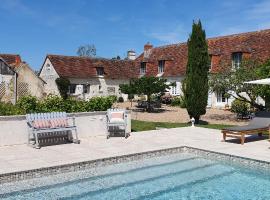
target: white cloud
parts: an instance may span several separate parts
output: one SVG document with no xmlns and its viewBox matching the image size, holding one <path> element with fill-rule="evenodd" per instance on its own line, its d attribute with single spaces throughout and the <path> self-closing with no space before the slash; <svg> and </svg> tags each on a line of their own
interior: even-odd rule
<svg viewBox="0 0 270 200">
<path fill-rule="evenodd" d="M 161 30 L 150 31 L 144 34 L 147 35 L 149 37 L 151 37 L 158 40 L 162 42 L 169 43 L 176 43 L 180 41 L 186 40 L 188 35 L 186 29 L 183 28 L 183 26 L 178 26 L 174 28 L 164 28 Z"/>
<path fill-rule="evenodd" d="M 0 4 L 0 8 L 8 12 L 15 14 L 16 14 L 33 15 L 34 13 L 35 12 L 31 9 L 24 3 L 20 0 L 2 0 Z"/>
</svg>

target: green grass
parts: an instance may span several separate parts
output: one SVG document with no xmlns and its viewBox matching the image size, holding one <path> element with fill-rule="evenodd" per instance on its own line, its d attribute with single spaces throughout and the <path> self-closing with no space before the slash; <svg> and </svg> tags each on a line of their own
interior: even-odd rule
<svg viewBox="0 0 270 200">
<path fill-rule="evenodd" d="M 132 131 L 134 132 L 151 130 L 155 130 L 157 128 L 155 127 L 169 128 L 186 127 L 191 125 L 188 123 L 177 123 L 159 122 L 150 122 L 146 121 L 132 120 Z M 199 124 L 198 127 L 210 128 L 215 129 L 220 129 L 228 127 L 233 125 L 215 124 Z"/>
</svg>

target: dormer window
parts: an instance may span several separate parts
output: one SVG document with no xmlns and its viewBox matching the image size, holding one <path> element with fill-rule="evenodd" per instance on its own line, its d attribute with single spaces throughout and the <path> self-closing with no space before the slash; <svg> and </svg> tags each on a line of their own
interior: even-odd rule
<svg viewBox="0 0 270 200">
<path fill-rule="evenodd" d="M 142 62 L 140 68 L 140 74 L 143 74 L 141 75 L 146 74 L 146 62 Z"/>
<path fill-rule="evenodd" d="M 232 65 L 233 69 L 236 69 L 240 67 L 242 59 L 242 52 L 236 52 L 232 54 Z"/>
<path fill-rule="evenodd" d="M 165 60 L 160 60 L 158 63 L 158 73 L 160 74 L 164 73 Z"/>
<path fill-rule="evenodd" d="M 98 77 L 99 76 L 104 76 L 104 68 L 102 67 L 97 67 L 96 69 Z"/>
</svg>

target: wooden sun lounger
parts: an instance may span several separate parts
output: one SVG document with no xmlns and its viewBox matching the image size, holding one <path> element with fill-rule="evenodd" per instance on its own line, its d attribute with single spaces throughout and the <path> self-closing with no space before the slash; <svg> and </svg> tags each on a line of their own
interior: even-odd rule
<svg viewBox="0 0 270 200">
<path fill-rule="evenodd" d="M 242 146 L 244 144 L 245 140 L 245 135 L 252 135 L 257 134 L 262 137 L 262 133 L 266 131 L 269 131 L 270 119 L 270 113 L 268 112 L 258 112 L 255 117 L 251 120 L 249 124 L 244 126 L 238 126 L 226 128 L 221 131 L 223 135 L 223 141 L 226 141 L 227 136 L 228 137 L 235 138 L 239 138 L 241 142 Z"/>
</svg>

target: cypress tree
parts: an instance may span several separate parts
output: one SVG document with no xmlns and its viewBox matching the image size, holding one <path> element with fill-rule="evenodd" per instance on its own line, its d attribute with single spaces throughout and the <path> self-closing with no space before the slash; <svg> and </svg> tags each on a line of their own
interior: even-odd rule
<svg viewBox="0 0 270 200">
<path fill-rule="evenodd" d="M 208 81 L 209 61 L 208 48 L 205 31 L 202 28 L 200 20 L 197 22 L 193 22 L 192 31 L 187 42 L 188 46 L 188 58 L 186 76 L 186 86 L 185 97 L 187 110 L 190 118 L 194 117 L 195 123 L 199 123 L 200 116 L 205 114 L 206 110 L 208 95 Z"/>
</svg>

